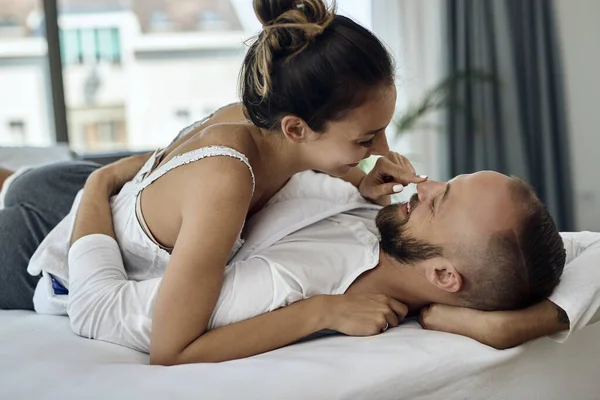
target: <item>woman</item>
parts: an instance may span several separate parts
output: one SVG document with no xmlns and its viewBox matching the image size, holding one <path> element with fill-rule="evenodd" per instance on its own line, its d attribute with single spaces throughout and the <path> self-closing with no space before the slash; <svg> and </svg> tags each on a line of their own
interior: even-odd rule
<svg viewBox="0 0 600 400">
<path fill-rule="evenodd" d="M 412 167 L 405 169 L 406 159 L 389 152 L 384 132 L 393 115 L 395 104 L 394 69 L 391 57 L 373 34 L 349 19 L 330 12 L 321 0 L 292 1 L 254 0 L 254 8 L 264 28 L 247 53 L 240 76 L 243 105 L 225 107 L 203 122 L 193 126 L 168 147 L 153 154 L 132 181 L 128 182 L 112 203 L 115 230 L 130 279 L 141 280 L 164 275 L 154 308 L 150 354 L 153 363 L 172 364 L 194 361 L 202 348 L 213 343 L 205 335 L 209 319 L 220 292 L 225 264 L 241 245 L 241 233 L 246 219 L 261 209 L 278 190 L 296 173 L 311 169 L 346 178 L 356 184 L 365 198 L 384 203 L 388 195 L 402 189 L 400 185 L 420 182 L 427 178 L 415 176 Z M 42 244 L 31 263 L 48 273 L 63 279 L 44 259 L 45 254 L 53 253 L 52 244 L 65 233 L 70 233 L 71 223 L 68 218 Z M 366 180 L 357 168 L 357 163 L 373 154 L 386 155 L 375 172 Z"/>
</svg>

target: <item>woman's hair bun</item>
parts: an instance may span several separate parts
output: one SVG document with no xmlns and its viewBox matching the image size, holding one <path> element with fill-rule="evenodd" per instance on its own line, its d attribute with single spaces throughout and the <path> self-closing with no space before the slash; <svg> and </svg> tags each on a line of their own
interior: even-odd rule
<svg viewBox="0 0 600 400">
<path fill-rule="evenodd" d="M 263 25 L 263 29 L 253 47 L 254 64 L 251 71 L 252 77 L 248 82 L 260 95 L 264 100 L 271 90 L 271 70 L 275 57 L 281 57 L 288 61 L 307 48 L 314 38 L 322 33 L 331 24 L 335 17 L 335 0 L 332 1 L 332 6 L 330 10 L 323 0 L 254 0 L 255 13 Z"/>
<path fill-rule="evenodd" d="M 330 23 L 334 16 L 333 7 L 331 11 L 323 0 L 254 0 L 254 9 L 257 16 L 263 27 L 267 28 L 282 24 L 296 23 L 299 24 L 314 24 L 321 25 L 323 29 Z"/>
</svg>

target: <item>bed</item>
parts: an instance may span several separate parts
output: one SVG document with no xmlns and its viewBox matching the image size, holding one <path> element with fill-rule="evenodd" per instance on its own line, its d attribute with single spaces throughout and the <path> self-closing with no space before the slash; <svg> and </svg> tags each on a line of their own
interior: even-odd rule
<svg viewBox="0 0 600 400">
<path fill-rule="evenodd" d="M 557 344 L 546 337 L 511 350 L 497 351 L 466 338 L 454 335 L 422 330 L 414 320 L 375 337 L 357 338 L 336 335 L 308 341 L 247 359 L 219 364 L 201 364 L 172 367 L 149 366 L 147 355 L 120 346 L 81 338 L 72 333 L 66 317 L 46 316 L 24 311 L 0 311 L 0 399 L 161 399 L 166 398 L 187 399 L 496 399 L 600 399 L 600 323 L 589 326 L 574 334 L 566 344 Z"/>
<path fill-rule="evenodd" d="M 355 338 L 338 335 L 307 341 L 252 358 L 220 364 L 192 365 L 165 368 L 148 365 L 148 356 L 120 346 L 81 338 L 72 333 L 67 317 L 46 316 L 24 311 L 0 311 L 0 399 L 164 399 L 394 399 L 553 399 L 600 400 L 600 322 L 576 332 L 566 344 L 557 344 L 546 337 L 511 350 L 497 351 L 464 337 L 436 332 L 424 331 L 414 320 L 372 338 Z M 72 155 L 64 148 L 55 149 L 54 153 L 39 149 L 0 149 L 0 162 L 13 167 L 70 159 Z"/>
</svg>

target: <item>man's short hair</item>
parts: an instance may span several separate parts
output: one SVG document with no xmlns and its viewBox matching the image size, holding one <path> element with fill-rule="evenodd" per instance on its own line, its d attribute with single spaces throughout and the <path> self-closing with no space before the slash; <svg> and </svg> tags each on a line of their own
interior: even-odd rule
<svg viewBox="0 0 600 400">
<path fill-rule="evenodd" d="M 472 263 L 476 263 L 477 268 L 469 268 L 460 295 L 464 301 L 464 306 L 485 310 L 506 310 L 523 308 L 541 301 L 551 295 L 560 280 L 566 260 L 566 254 L 561 236 L 545 205 L 539 200 L 531 186 L 519 178 L 511 177 L 510 190 L 512 199 L 517 205 L 517 225 L 515 229 L 496 233 L 488 240 L 487 245 L 469 255 Z"/>
</svg>

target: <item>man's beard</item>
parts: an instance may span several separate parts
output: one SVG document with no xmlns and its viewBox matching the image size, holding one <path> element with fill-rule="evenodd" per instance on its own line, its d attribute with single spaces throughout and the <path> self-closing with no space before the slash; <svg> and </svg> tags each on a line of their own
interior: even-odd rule
<svg viewBox="0 0 600 400">
<path fill-rule="evenodd" d="M 437 246 L 420 239 L 414 237 L 408 233 L 407 225 L 410 215 L 403 220 L 400 217 L 402 211 L 400 210 L 401 204 L 396 204 L 387 206 L 380 210 L 376 218 L 376 225 L 381 235 L 380 245 L 383 252 L 397 261 L 404 264 L 413 264 L 430 259 L 435 257 L 442 256 L 444 250 L 439 246 Z M 415 194 L 411 199 L 411 212 L 419 202 Z"/>
</svg>

